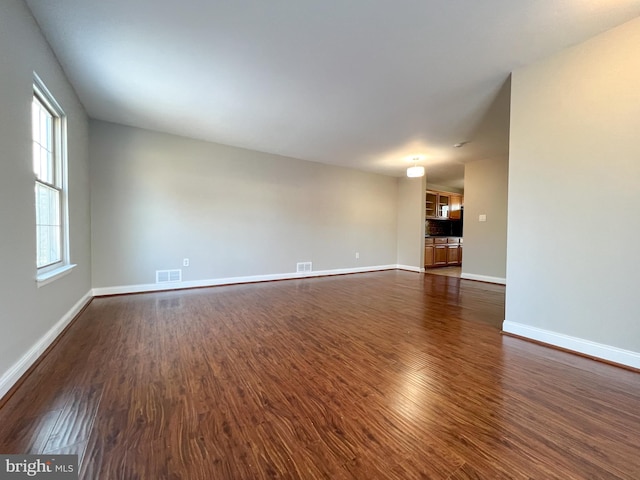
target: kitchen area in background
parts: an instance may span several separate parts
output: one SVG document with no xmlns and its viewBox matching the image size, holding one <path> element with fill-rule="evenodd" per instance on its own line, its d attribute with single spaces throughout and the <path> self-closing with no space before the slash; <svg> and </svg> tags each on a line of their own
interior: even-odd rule
<svg viewBox="0 0 640 480">
<path fill-rule="evenodd" d="M 425 196 L 425 241 L 424 266 L 427 273 L 439 274 L 460 277 L 463 253 L 464 194 L 460 193 L 450 192 L 432 189 L 427 189 Z"/>
</svg>

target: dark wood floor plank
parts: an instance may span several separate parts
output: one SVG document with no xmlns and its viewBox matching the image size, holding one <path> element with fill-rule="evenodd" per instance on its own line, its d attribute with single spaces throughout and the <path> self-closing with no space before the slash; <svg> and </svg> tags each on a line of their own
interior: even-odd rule
<svg viewBox="0 0 640 480">
<path fill-rule="evenodd" d="M 49 438 L 50 434 L 56 423 L 62 411 L 48 411 L 32 416 L 26 416 L 26 410 L 23 405 L 22 409 L 14 408 L 11 415 L 5 414 L 1 416 L 0 427 L 0 452 L 7 454 L 18 454 L 23 453 L 30 454 L 41 453 Z"/>
<path fill-rule="evenodd" d="M 640 471 L 640 410 L 640 375 L 499 334 L 499 327 L 504 317 L 504 287 L 441 276 L 389 271 L 376 273 L 95 299 L 0 411 L 0 451 L 4 453 L 79 453 L 82 479 L 360 479 L 584 479 L 588 478 L 637 479 Z"/>
<path fill-rule="evenodd" d="M 98 408 L 102 394 L 102 385 L 94 385 L 89 389 L 79 388 L 74 389 L 69 400 L 61 412 L 55 425 L 43 449 L 43 453 L 49 453 L 63 449 L 69 446 L 85 442 L 89 439 L 90 434 Z"/>
</svg>

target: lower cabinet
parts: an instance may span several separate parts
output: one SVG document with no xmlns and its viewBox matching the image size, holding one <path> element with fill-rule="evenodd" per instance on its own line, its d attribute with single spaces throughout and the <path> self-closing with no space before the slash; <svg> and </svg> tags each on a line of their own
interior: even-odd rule
<svg viewBox="0 0 640 480">
<path fill-rule="evenodd" d="M 456 265 L 460 263 L 460 251 L 461 249 L 459 245 L 448 245 L 447 248 L 447 265 Z"/>
<path fill-rule="evenodd" d="M 437 267 L 438 266 L 446 266 L 448 263 L 448 249 L 447 245 L 435 245 L 434 254 L 434 260 L 433 265 Z"/>
<path fill-rule="evenodd" d="M 461 265 L 462 259 L 462 237 L 429 237 L 425 239 L 425 261 L 424 259 L 425 268 L 431 268 L 448 266 Z"/>
<path fill-rule="evenodd" d="M 432 244 L 425 244 L 425 254 L 424 258 L 425 264 L 425 268 L 429 268 L 434 266 L 434 245 Z"/>
</svg>

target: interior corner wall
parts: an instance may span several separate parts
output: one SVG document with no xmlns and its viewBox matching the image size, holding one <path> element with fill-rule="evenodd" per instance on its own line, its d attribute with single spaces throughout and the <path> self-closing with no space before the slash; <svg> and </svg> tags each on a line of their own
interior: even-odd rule
<svg viewBox="0 0 640 480">
<path fill-rule="evenodd" d="M 0 396 L 28 365 L 26 357 L 33 359 L 38 356 L 34 348 L 70 311 L 91 289 L 90 252 L 90 209 L 88 151 L 88 123 L 83 108 L 23 0 L 3 0 L 0 4 L 0 106 L 2 158 L 0 165 L 0 223 L 2 227 L 0 257 L 3 273 L 0 279 Z M 36 243 L 34 185 L 31 130 L 31 107 L 35 71 L 67 114 L 69 215 L 70 229 L 70 260 L 78 266 L 67 275 L 39 288 L 36 284 Z"/>
<path fill-rule="evenodd" d="M 398 185 L 398 196 L 397 203 L 398 207 L 397 230 L 397 263 L 402 266 L 417 270 L 424 270 L 425 205 L 426 177 L 416 178 L 409 178 L 405 176 L 397 179 Z"/>
<path fill-rule="evenodd" d="M 90 121 L 90 134 L 92 194 L 93 282 L 96 289 L 154 284 L 156 270 L 182 269 L 182 281 L 189 282 L 295 273 L 297 262 L 312 262 L 314 271 L 396 265 L 397 178 L 274 155 L 99 121 Z M 188 267 L 183 266 L 183 258 L 191 260 Z"/>
<path fill-rule="evenodd" d="M 598 344 L 603 352 L 620 350 L 640 368 L 640 305 L 638 299 L 640 252 L 635 243 L 640 234 L 640 143 L 637 138 L 640 121 L 640 17 L 537 63 L 513 72 L 510 145 L 506 318 L 510 324 L 524 326 L 523 332 L 545 332 L 553 338 L 565 338 L 584 345 Z"/>
<path fill-rule="evenodd" d="M 463 235 L 464 239 L 462 270 L 462 277 L 504 283 L 506 279 L 508 176 L 508 158 L 498 158 L 469 162 L 465 166 L 464 215 Z M 479 221 L 479 215 L 486 215 L 486 221 Z"/>
</svg>

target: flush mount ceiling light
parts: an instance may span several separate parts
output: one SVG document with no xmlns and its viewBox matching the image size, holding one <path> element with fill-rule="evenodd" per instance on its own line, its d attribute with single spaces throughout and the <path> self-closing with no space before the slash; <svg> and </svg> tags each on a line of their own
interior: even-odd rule
<svg viewBox="0 0 640 480">
<path fill-rule="evenodd" d="M 407 168 L 407 177 L 415 178 L 424 176 L 425 174 L 425 168 L 422 166 L 418 166 L 417 163 L 420 159 L 419 157 L 414 157 L 413 159 L 414 165 L 411 167 Z"/>
</svg>

